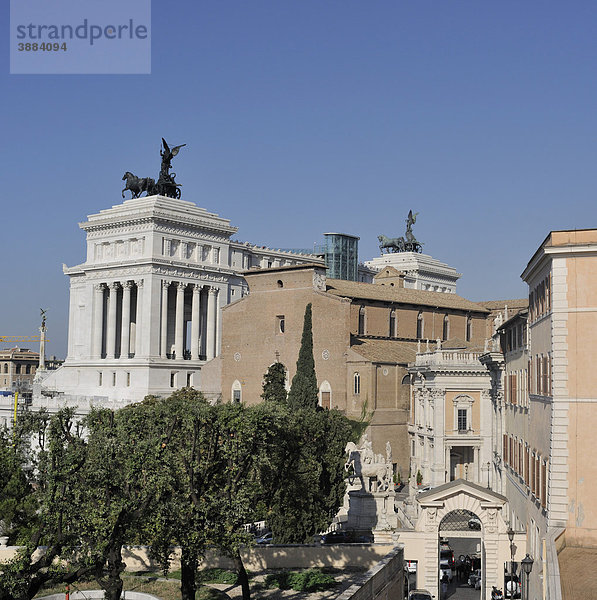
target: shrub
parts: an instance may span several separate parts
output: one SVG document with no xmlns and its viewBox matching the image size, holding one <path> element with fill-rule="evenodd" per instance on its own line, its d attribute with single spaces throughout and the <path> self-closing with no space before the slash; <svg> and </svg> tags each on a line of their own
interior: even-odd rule
<svg viewBox="0 0 597 600">
<path fill-rule="evenodd" d="M 270 589 L 277 587 L 284 590 L 291 589 L 301 592 L 310 592 L 327 590 L 337 585 L 336 581 L 332 575 L 323 572 L 319 569 L 311 569 L 306 571 L 296 572 L 282 571 L 278 573 L 268 575 L 265 580 L 265 586 Z"/>
<path fill-rule="evenodd" d="M 238 579 L 237 574 L 234 572 L 219 568 L 211 568 L 207 569 L 204 569 L 198 572 L 197 581 L 203 583 L 212 583 L 229 584 L 236 585 Z"/>
</svg>

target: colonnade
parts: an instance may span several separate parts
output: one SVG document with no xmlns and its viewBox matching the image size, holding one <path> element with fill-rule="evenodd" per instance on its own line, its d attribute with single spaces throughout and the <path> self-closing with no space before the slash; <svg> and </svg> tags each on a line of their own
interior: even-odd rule
<svg viewBox="0 0 597 600">
<path fill-rule="evenodd" d="M 193 360 L 201 359 L 210 360 L 216 356 L 218 334 L 219 288 L 201 284 L 194 284 L 183 282 L 172 282 L 166 280 L 162 282 L 161 299 L 161 317 L 160 354 L 161 358 L 171 358 L 180 359 L 189 358 Z M 191 292 L 190 313 L 190 319 L 185 319 L 185 308 L 189 309 L 189 303 L 185 301 L 185 293 L 188 288 Z M 190 348 L 186 349 L 186 324 L 190 320 L 191 324 L 190 341 Z M 169 322 L 169 317 L 174 311 L 174 326 L 173 336 Z M 170 290 L 173 286 L 175 290 L 175 302 L 169 302 Z"/>
<path fill-rule="evenodd" d="M 161 280 L 161 290 L 155 287 L 156 295 L 149 294 L 146 303 L 143 297 L 143 280 L 96 284 L 92 328 L 92 357 L 98 359 L 128 359 L 142 354 L 157 355 L 164 359 L 185 360 L 210 360 L 216 356 L 219 336 L 219 288 L 202 284 L 165 280 Z M 159 336 L 148 330 L 156 326 Z M 187 327 L 190 321 L 190 332 Z"/>
<path fill-rule="evenodd" d="M 143 313 L 142 298 L 143 280 L 121 282 L 99 283 L 94 286 L 94 308 L 92 328 L 92 358 L 128 358 L 137 353 L 140 345 L 141 329 L 141 317 Z M 134 331 L 131 324 L 135 324 Z M 135 298 L 133 311 L 133 298 Z"/>
</svg>

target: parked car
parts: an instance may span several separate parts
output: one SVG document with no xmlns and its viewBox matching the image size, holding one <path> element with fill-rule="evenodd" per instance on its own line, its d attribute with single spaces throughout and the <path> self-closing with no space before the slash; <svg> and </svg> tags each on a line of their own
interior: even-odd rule
<svg viewBox="0 0 597 600">
<path fill-rule="evenodd" d="M 423 486 L 418 488 L 417 490 L 417 494 L 423 493 L 429 491 L 433 489 L 433 486 L 429 485 L 425 486 Z"/>
<path fill-rule="evenodd" d="M 521 584 L 518 575 L 516 574 L 505 573 L 504 577 L 505 581 L 504 592 L 504 598 L 521 598 Z"/>
<path fill-rule="evenodd" d="M 482 526 L 480 519 L 477 517 L 472 517 L 472 518 L 468 520 L 468 525 L 469 529 L 476 530 L 481 530 L 481 524 Z"/>
<path fill-rule="evenodd" d="M 416 573 L 417 571 L 417 561 L 412 561 L 409 560 L 405 561 L 405 570 L 409 573 Z"/>
<path fill-rule="evenodd" d="M 475 589 L 480 589 L 481 587 L 481 582 L 482 578 L 481 571 L 480 569 L 475 569 L 469 576 L 468 580 L 468 584 L 469 586 L 474 588 Z"/>
<path fill-rule="evenodd" d="M 417 589 L 409 591 L 408 600 L 431 600 L 436 597 L 431 594 L 428 590 L 422 589 Z"/>
<path fill-rule="evenodd" d="M 269 532 L 261 536 L 256 539 L 256 544 L 261 545 L 265 545 L 273 543 L 273 532 Z"/>
</svg>

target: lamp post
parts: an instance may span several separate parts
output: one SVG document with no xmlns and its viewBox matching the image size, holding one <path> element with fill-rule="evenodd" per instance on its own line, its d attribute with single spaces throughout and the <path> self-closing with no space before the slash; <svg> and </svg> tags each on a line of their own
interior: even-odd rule
<svg viewBox="0 0 597 600">
<path fill-rule="evenodd" d="M 523 590 L 522 600 L 528 599 L 529 595 L 529 576 L 532 570 L 533 564 L 534 562 L 531 556 L 527 553 L 525 557 L 521 562 L 522 569 L 525 575 L 525 586 Z M 526 592 L 524 591 L 526 588 Z"/>
<path fill-rule="evenodd" d="M 489 460 L 487 463 L 487 488 L 490 489 L 490 474 L 491 464 Z"/>
<path fill-rule="evenodd" d="M 511 557 L 510 568 L 510 589 L 509 587 L 510 598 L 514 598 L 513 579 L 514 557 L 514 548 L 513 541 L 515 533 L 510 525 L 507 533 L 510 544 L 510 553 Z"/>
</svg>

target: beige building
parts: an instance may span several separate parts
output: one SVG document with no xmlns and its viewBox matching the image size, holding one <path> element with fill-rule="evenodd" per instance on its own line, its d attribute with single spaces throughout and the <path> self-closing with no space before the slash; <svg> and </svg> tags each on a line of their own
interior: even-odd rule
<svg viewBox="0 0 597 600">
<path fill-rule="evenodd" d="M 26 348 L 15 347 L 10 349 L 0 350 L 0 390 L 13 392 L 22 389 L 31 390 L 31 386 L 39 363 L 39 353 L 30 350 Z"/>
<path fill-rule="evenodd" d="M 255 403 L 261 400 L 262 376 L 273 362 L 281 361 L 288 370 L 288 383 L 293 379 L 300 346 L 305 308 L 308 303 L 312 303 L 314 356 L 319 388 L 319 401 L 322 406 L 337 408 L 349 416 L 358 417 L 365 411 L 372 414 L 370 435 L 375 453 L 385 454 L 385 443 L 390 441 L 396 466 L 404 477 L 409 470 L 409 454 L 407 428 L 410 400 L 410 382 L 407 369 L 409 363 L 414 361 L 418 347 L 429 339 L 468 338 L 482 344 L 485 336 L 487 309 L 456 295 L 402 288 L 398 279 L 380 277 L 372 284 L 325 278 L 325 268 L 316 264 L 247 271 L 244 276 L 250 291 L 249 295 L 223 308 L 221 371 L 222 399 Z M 380 285 L 385 281 L 396 285 Z"/>
</svg>

